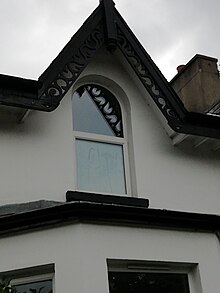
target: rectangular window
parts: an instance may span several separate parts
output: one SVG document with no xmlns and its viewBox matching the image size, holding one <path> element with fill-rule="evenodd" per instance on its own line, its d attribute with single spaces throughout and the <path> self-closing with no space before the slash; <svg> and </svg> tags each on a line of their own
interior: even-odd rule
<svg viewBox="0 0 220 293">
<path fill-rule="evenodd" d="M 6 287 L 6 292 L 23 293 L 53 293 L 53 286 L 54 268 L 54 264 L 44 265 L 35 267 L 20 269 L 8 272 L 3 272 L 0 276 L 0 287 Z"/>
<path fill-rule="evenodd" d="M 107 260 L 108 267 L 108 271 L 109 293 L 123 293 L 121 292 L 131 293 L 193 293 L 195 286 L 189 283 L 191 279 L 190 277 L 191 271 L 193 271 L 196 265 L 194 264 L 170 263 L 159 262 L 149 261 L 140 261 L 136 262 L 127 260 Z"/>
<path fill-rule="evenodd" d="M 120 293 L 124 292 L 129 293 L 165 293 L 169 292 L 170 293 L 189 293 L 189 289 L 188 278 L 187 274 L 178 273 L 167 273 L 145 272 L 109 272 L 109 285 L 110 293 Z"/>
<path fill-rule="evenodd" d="M 76 139 L 76 157 L 78 189 L 86 191 L 90 191 L 107 193 L 120 194 L 126 194 L 125 183 L 125 178 L 123 156 L 123 146 L 118 144 L 107 143 L 90 141 L 86 140 Z"/>
<path fill-rule="evenodd" d="M 41 276 L 36 276 L 32 278 L 32 277 L 21 279 L 12 280 L 11 284 L 15 289 L 16 287 L 16 293 L 51 293 L 53 292 L 52 287 L 52 276 L 48 275 L 49 276 L 43 275 L 39 275 Z"/>
</svg>

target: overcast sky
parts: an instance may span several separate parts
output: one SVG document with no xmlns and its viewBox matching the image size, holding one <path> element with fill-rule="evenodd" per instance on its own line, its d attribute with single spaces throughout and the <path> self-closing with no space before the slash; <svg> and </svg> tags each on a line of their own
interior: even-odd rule
<svg viewBox="0 0 220 293">
<path fill-rule="evenodd" d="M 176 67 L 180 64 L 185 64 L 197 53 L 215 57 L 220 59 L 220 36 L 219 32 L 220 24 L 220 0 L 146 0 L 115 0 L 116 7 L 119 11 L 164 75 L 169 81 L 176 73 Z M 99 3 L 99 0 L 4 0 L 0 0 L 0 30 L 1 34 L 0 51 L 0 73 L 34 79 L 38 78 L 56 56 Z"/>
</svg>

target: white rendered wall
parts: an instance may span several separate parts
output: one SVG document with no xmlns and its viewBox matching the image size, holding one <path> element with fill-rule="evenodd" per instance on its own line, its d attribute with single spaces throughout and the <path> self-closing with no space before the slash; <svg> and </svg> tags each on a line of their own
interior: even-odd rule
<svg viewBox="0 0 220 293">
<path fill-rule="evenodd" d="M 24 202 L 44 199 L 57 200 L 61 201 L 65 200 L 65 192 L 73 187 L 73 165 L 72 163 L 73 159 L 72 136 L 71 99 L 66 98 L 62 101 L 62 105 L 52 113 L 48 113 L 32 111 L 23 124 L 15 123 L 9 124 L 1 123 L 0 130 L 1 141 L 0 142 L 0 184 L 1 188 L 0 205 L 8 203 Z"/>
<path fill-rule="evenodd" d="M 81 224 L 77 224 L 15 236 L 0 239 L 0 272 L 8 271 L 18 269 L 53 263 L 55 264 L 55 292 L 102 293 L 108 293 L 107 267 L 106 260 L 111 259 L 157 261 L 187 263 L 198 264 L 196 276 L 192 274 L 191 293 L 215 293 L 219 285 L 220 249 L 218 238 L 214 234 L 183 232 L 124 227 Z"/>
<path fill-rule="evenodd" d="M 148 104 L 149 98 L 147 91 L 143 96 L 143 89 L 139 90 L 134 81 L 126 72 L 123 66 L 114 59 L 110 53 L 106 52 L 98 55 L 82 74 L 74 88 L 86 81 L 96 81 L 116 93 L 123 93 L 121 97 L 125 105 L 127 115 L 130 156 L 130 163 L 132 190 L 132 195 L 149 198 L 151 208 L 157 208 L 212 213 L 219 213 L 220 207 L 219 191 L 220 187 L 220 157 L 218 153 L 201 151 L 197 149 L 185 151 L 173 146 L 156 116 Z M 0 148 L 0 179 L 1 189 L 0 204 L 30 201 L 42 199 L 65 201 L 65 193 L 68 189 L 75 190 L 73 137 L 72 132 L 72 119 L 71 100 L 72 90 L 70 90 L 57 109 L 51 113 L 32 112 L 23 124 L 9 125 L 1 124 L 0 131 L 1 135 Z"/>
</svg>

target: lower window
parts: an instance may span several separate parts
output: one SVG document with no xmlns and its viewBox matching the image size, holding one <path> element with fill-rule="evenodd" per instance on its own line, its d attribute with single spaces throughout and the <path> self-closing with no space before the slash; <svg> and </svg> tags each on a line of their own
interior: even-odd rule
<svg viewBox="0 0 220 293">
<path fill-rule="evenodd" d="M 146 262 L 142 261 L 134 264 L 130 261 L 107 260 L 108 270 L 109 292 L 112 293 L 190 293 L 190 289 L 188 275 L 188 270 L 185 263 L 182 268 L 180 264 L 167 263 L 159 262 Z"/>
<path fill-rule="evenodd" d="M 17 280 L 18 283 L 16 285 L 15 281 L 12 281 L 12 286 L 16 289 L 16 293 L 51 293 L 53 292 L 52 287 L 52 279 L 41 280 L 37 280 L 35 277 L 35 280 L 28 280 L 30 281 L 23 279 L 25 280 Z M 43 276 L 39 276 L 39 278 L 41 277 Z"/>
<path fill-rule="evenodd" d="M 132 273 L 124 272 L 109 272 L 109 285 L 110 293 L 120 293 L 124 292 L 129 293 L 183 293 L 189 293 L 189 289 L 188 278 L 187 274 L 164 273 L 136 272 L 130 272 Z"/>
<path fill-rule="evenodd" d="M 0 288 L 0 292 L 23 293 L 53 293 L 53 287 L 54 267 L 53 263 L 48 265 L 45 265 L 34 267 L 15 270 L 14 271 L 4 272 L 0 274 Z M 2 292 L 1 288 L 5 288 Z"/>
</svg>

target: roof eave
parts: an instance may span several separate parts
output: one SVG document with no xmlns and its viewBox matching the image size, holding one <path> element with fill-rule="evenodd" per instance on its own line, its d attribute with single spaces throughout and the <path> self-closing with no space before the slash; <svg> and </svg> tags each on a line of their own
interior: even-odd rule
<svg viewBox="0 0 220 293">
<path fill-rule="evenodd" d="M 214 215 L 193 213 L 156 209 L 151 209 L 141 206 L 132 206 L 112 203 L 77 200 L 73 202 L 61 204 L 49 207 L 1 217 L 0 228 L 0 235 L 7 235 L 13 233 L 22 233 L 36 229 L 46 229 L 62 225 L 78 223 L 85 223 L 126 226 L 130 226 L 163 229 L 167 229 L 208 232 L 215 232 L 220 230 L 220 216 Z"/>
</svg>

